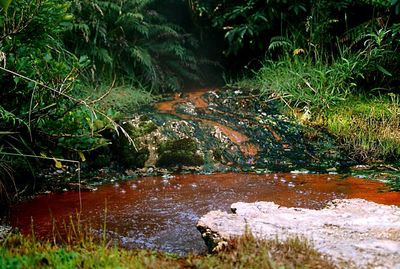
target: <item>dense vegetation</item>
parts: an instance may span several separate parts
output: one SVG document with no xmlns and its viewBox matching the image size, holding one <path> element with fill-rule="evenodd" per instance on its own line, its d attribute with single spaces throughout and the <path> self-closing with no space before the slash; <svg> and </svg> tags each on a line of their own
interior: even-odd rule
<svg viewBox="0 0 400 269">
<path fill-rule="evenodd" d="M 142 105 L 152 102 L 157 94 L 180 90 L 200 82 L 202 65 L 208 61 L 198 51 L 218 51 L 225 56 L 226 76 L 239 73 L 246 76 L 234 86 L 256 89 L 267 99 L 278 99 L 286 106 L 285 110 L 305 124 L 322 127 L 335 136 L 357 161 L 396 161 L 400 155 L 399 101 L 400 33 L 400 1 L 368 0 L 348 1 L 307 0 L 295 1 L 269 0 L 236 1 L 232 0 L 117 0 L 101 1 L 16 0 L 1 1 L 0 66 L 1 88 L 0 103 L 0 193 L 4 196 L 12 185 L 11 177 L 22 178 L 43 164 L 23 156 L 39 156 L 54 162 L 57 168 L 64 164 L 58 159 L 93 160 L 114 143 L 115 132 L 126 136 L 134 149 L 134 142 L 118 122 Z M 178 16 L 167 7 L 175 8 L 184 15 Z"/>
<path fill-rule="evenodd" d="M 278 1 L 222 1 L 192 1 L 200 17 L 206 17 L 210 24 L 224 33 L 226 41 L 225 54 L 243 56 L 244 62 L 249 62 L 254 71 L 237 85 L 257 89 L 270 99 L 277 99 L 290 108 L 291 114 L 297 116 L 302 123 L 320 126 L 336 136 L 346 150 L 358 161 L 397 161 L 400 154 L 399 76 L 400 56 L 399 52 L 400 38 L 399 1 L 370 1 L 366 0 L 350 1 Z"/>
<path fill-rule="evenodd" d="M 295 1 L 279 0 L 92 0 L 0 0 L 0 202 L 12 194 L 26 192 L 36 184 L 31 179 L 43 166 L 55 165 L 58 169 L 71 160 L 73 165 L 78 160 L 95 166 L 99 156 L 107 156 L 105 163 L 110 161 L 109 147 L 112 143 L 117 151 L 135 148 L 135 142 L 119 122 L 143 105 L 153 102 L 159 94 L 182 91 L 189 85 L 199 85 L 204 64 L 216 60 L 220 61 L 217 65 L 225 65 L 225 76 L 233 86 L 251 89 L 259 92 L 265 100 L 280 100 L 284 112 L 296 118 L 303 124 L 322 128 L 337 138 L 343 148 L 357 161 L 399 163 L 400 149 L 400 0 L 376 0 L 299 0 Z M 302 266 L 329 268 L 334 266 L 324 260 L 304 242 L 292 241 L 284 243 L 257 241 L 252 238 L 239 239 L 233 248 L 216 256 L 179 258 L 165 254 L 143 251 L 126 251 L 103 244 L 98 245 L 86 237 L 76 244 L 45 243 L 13 235 L 0 245 L 0 268 L 58 267 L 95 268 L 111 267 L 166 268 L 172 267 L 211 268 L 254 267 L 279 268 L 283 265 L 293 268 Z M 177 152 L 172 159 L 165 156 L 160 165 L 168 166 L 169 162 L 181 163 L 187 160 L 186 153 Z M 192 151 L 190 163 L 203 163 L 196 154 L 195 145 L 185 144 Z M 167 142 L 159 147 L 161 152 L 172 152 L 177 146 Z M 139 151 L 135 158 L 143 162 L 144 153 Z M 185 18 L 180 18 L 172 11 L 181 12 Z M 122 143 L 115 135 L 126 138 Z M 205 54 L 216 59 L 204 59 Z"/>
<path fill-rule="evenodd" d="M 2 2 L 0 45 L 1 81 L 0 132 L 1 166 L 0 192 L 3 196 L 10 182 L 5 179 L 15 176 L 20 178 L 29 172 L 27 168 L 37 165 L 25 157 L 17 157 L 13 155 L 30 155 L 45 158 L 59 158 L 85 161 L 88 156 L 111 143 L 109 133 L 114 131 L 126 135 L 132 145 L 133 142 L 117 122 L 126 113 L 130 113 L 141 105 L 153 101 L 155 93 L 180 90 L 186 81 L 199 79 L 198 64 L 193 50 L 197 45 L 195 39 L 178 25 L 168 22 L 157 9 L 157 1 L 95 1 L 20 0 Z M 63 164 L 56 160 L 56 167 Z"/>
</svg>

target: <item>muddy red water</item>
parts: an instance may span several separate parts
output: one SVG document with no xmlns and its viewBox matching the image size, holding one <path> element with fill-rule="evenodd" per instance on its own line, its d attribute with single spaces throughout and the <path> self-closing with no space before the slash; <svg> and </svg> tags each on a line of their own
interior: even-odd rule
<svg viewBox="0 0 400 269">
<path fill-rule="evenodd" d="M 258 201 L 273 201 L 283 206 L 317 208 L 321 208 L 329 201 L 336 198 L 363 198 L 380 203 L 400 205 L 400 193 L 390 192 L 382 193 L 377 191 L 385 187 L 381 183 L 353 178 L 342 179 L 338 176 L 329 175 L 297 174 L 271 174 L 265 175 L 228 173 L 226 174 L 200 175 L 179 175 L 169 180 L 160 178 L 143 178 L 116 184 L 103 186 L 93 192 L 85 192 L 81 194 L 83 208 L 81 215 L 83 219 L 94 224 L 102 224 L 104 219 L 105 200 L 107 200 L 107 230 L 125 246 L 129 248 L 147 248 L 158 249 L 183 254 L 193 251 L 200 252 L 205 250 L 205 246 L 195 226 L 199 217 L 211 210 L 229 210 L 230 204 L 239 201 L 251 202 Z M 33 200 L 15 205 L 11 210 L 12 224 L 19 227 L 24 233 L 30 233 L 32 217 L 37 236 L 42 237 L 52 236 L 52 223 L 50 214 L 59 221 L 79 210 L 79 197 L 78 192 L 68 192 L 39 196 Z"/>
</svg>

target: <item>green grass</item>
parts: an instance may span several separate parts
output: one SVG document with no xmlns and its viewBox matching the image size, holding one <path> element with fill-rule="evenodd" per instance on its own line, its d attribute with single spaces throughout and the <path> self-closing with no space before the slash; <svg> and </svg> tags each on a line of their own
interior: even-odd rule
<svg viewBox="0 0 400 269">
<path fill-rule="evenodd" d="M 135 84 L 131 84 L 122 82 L 115 86 L 114 83 L 104 83 L 94 88 L 91 86 L 87 86 L 83 91 L 83 95 L 88 97 L 88 99 L 95 103 L 98 108 L 103 111 L 107 111 L 111 109 L 125 116 L 129 117 L 142 106 L 148 104 L 152 103 L 157 100 L 157 96 L 153 94 L 137 83 Z"/>
<path fill-rule="evenodd" d="M 260 90 L 262 95 L 281 100 L 290 107 L 307 108 L 315 111 L 328 109 L 332 106 L 344 100 L 351 92 L 355 85 L 353 81 L 356 75 L 355 66 L 350 61 L 342 59 L 330 64 L 319 62 L 315 63 L 305 58 L 299 58 L 295 57 L 276 62 L 272 61 L 266 61 L 263 66 L 256 74 L 254 79 L 254 87 Z"/>
<path fill-rule="evenodd" d="M 324 128 L 331 134 L 336 137 L 339 144 L 354 160 L 364 162 L 378 162 L 382 161 L 396 162 L 400 156 L 400 94 L 373 91 L 374 93 L 357 88 L 357 81 L 363 78 L 362 70 L 362 64 L 358 55 L 348 55 L 347 59 L 341 58 L 329 63 L 311 60 L 309 56 L 298 56 L 288 57 L 279 61 L 265 61 L 262 68 L 251 78 L 240 81 L 236 86 L 248 88 L 258 89 L 261 95 L 269 100 L 277 100 L 286 106 L 285 112 L 296 117 L 301 123 Z"/>
<path fill-rule="evenodd" d="M 350 98 L 325 113 L 325 119 L 324 124 L 329 132 L 335 135 L 341 143 L 348 151 L 353 153 L 355 158 L 363 161 L 380 160 L 388 160 L 395 161 L 400 155 L 400 96 L 391 95 L 384 97 L 373 97 L 367 98 L 364 96 L 359 96 Z"/>
<path fill-rule="evenodd" d="M 171 254 L 146 250 L 128 250 L 114 246 L 90 242 L 83 245 L 79 243 L 60 245 L 48 242 L 41 242 L 31 238 L 18 235 L 10 235 L 0 246 L 0 268 L 8 269 L 31 268 L 153 268 L 228 268 L 269 268 L 273 269 L 294 268 L 335 268 L 332 262 L 324 258 L 305 241 L 297 238 L 288 240 L 284 242 L 256 240 L 250 233 L 230 242 L 230 247 L 216 254 L 203 256 L 189 255 L 185 257 L 181 257 Z"/>
</svg>

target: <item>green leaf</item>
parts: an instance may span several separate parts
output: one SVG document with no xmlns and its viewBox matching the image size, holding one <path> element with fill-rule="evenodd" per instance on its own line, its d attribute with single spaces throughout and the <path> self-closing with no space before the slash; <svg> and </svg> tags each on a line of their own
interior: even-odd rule
<svg viewBox="0 0 400 269">
<path fill-rule="evenodd" d="M 53 159 L 55 163 L 55 167 L 61 169 L 62 167 L 62 163 L 58 160 L 55 158 L 53 158 Z"/>
<path fill-rule="evenodd" d="M 80 157 L 82 162 L 85 162 L 86 160 L 85 156 L 82 151 L 78 151 L 78 153 Z"/>
<path fill-rule="evenodd" d="M 0 0 L 0 6 L 3 10 L 4 13 L 6 13 L 10 4 L 12 0 Z"/>
<path fill-rule="evenodd" d="M 387 70 L 383 67 L 381 65 L 377 64 L 376 66 L 379 71 L 388 76 L 392 76 L 392 74 Z"/>
</svg>

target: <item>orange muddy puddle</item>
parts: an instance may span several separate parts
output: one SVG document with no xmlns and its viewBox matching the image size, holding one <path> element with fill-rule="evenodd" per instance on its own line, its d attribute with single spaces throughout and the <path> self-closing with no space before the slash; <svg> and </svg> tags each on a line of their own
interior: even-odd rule
<svg viewBox="0 0 400 269">
<path fill-rule="evenodd" d="M 400 193 L 394 192 L 382 193 L 378 191 L 385 188 L 382 183 L 353 178 L 342 179 L 336 175 L 297 174 L 281 173 L 263 175 L 226 173 L 228 174 L 198 175 L 178 175 L 170 179 L 164 179 L 157 177 L 142 178 L 121 183 L 99 187 L 98 191 L 81 193 L 83 209 L 81 213 L 82 220 L 91 223 L 93 227 L 100 227 L 104 222 L 105 201 L 107 201 L 107 229 L 109 236 L 118 239 L 126 248 L 144 248 L 157 249 L 182 254 L 205 251 L 205 246 L 195 226 L 201 216 L 211 210 L 229 210 L 231 204 L 240 201 L 246 202 L 265 201 L 272 201 L 283 206 L 313 208 L 322 208 L 327 202 L 337 198 L 362 198 L 379 203 L 393 205 L 400 205 Z M 12 224 L 20 228 L 23 233 L 31 234 L 31 218 L 32 218 L 37 236 L 52 238 L 52 223 L 50 214 L 59 222 L 79 210 L 79 192 L 72 191 L 63 193 L 39 196 L 32 200 L 15 205 L 10 210 Z M 97 233 L 101 233 L 101 229 L 97 229 Z"/>
</svg>

